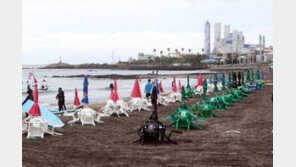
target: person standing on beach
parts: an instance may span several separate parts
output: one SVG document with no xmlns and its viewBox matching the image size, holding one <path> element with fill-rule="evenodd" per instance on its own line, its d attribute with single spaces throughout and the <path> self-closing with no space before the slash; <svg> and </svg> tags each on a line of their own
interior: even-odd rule
<svg viewBox="0 0 296 167">
<path fill-rule="evenodd" d="M 27 92 L 28 96 L 26 98 L 22 103 L 23 106 L 28 100 L 32 100 L 33 102 L 34 97 L 33 96 L 33 92 L 31 88 L 29 87 L 31 86 L 26 87 L 28 88 Z M 28 113 L 26 112 L 25 111 L 26 117 L 28 117 Z"/>
<path fill-rule="evenodd" d="M 233 77 L 233 86 L 231 87 L 236 88 L 237 88 L 237 79 L 236 72 L 234 72 L 233 75 L 232 79 Z"/>
<path fill-rule="evenodd" d="M 58 93 L 56 97 L 56 98 L 58 101 L 59 111 L 66 110 L 65 101 L 64 91 L 63 91 L 61 87 L 58 89 Z"/>
<path fill-rule="evenodd" d="M 238 77 L 238 86 L 241 86 L 241 72 L 239 70 Z"/>
<path fill-rule="evenodd" d="M 145 86 L 146 99 L 147 97 L 148 99 L 151 94 L 151 92 L 153 85 L 151 83 L 151 79 L 148 79 L 148 82 Z"/>
</svg>

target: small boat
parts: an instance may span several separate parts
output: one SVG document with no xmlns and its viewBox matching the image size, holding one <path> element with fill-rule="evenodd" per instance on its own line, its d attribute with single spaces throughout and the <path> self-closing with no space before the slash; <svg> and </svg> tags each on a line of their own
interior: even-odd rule
<svg viewBox="0 0 296 167">
<path fill-rule="evenodd" d="M 43 87 L 45 88 L 39 88 L 39 90 L 46 91 L 48 90 L 48 87 Z"/>
</svg>

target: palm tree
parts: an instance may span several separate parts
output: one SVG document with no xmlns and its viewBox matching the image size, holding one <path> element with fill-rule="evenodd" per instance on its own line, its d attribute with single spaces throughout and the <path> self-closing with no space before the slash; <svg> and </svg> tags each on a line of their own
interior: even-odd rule
<svg viewBox="0 0 296 167">
<path fill-rule="evenodd" d="M 178 53 L 177 55 L 178 52 L 178 49 L 175 49 L 176 55 L 177 57 Z"/>
<path fill-rule="evenodd" d="M 191 52 L 191 49 L 189 47 L 188 51 L 190 55 Z"/>
<path fill-rule="evenodd" d="M 157 49 L 153 49 L 154 55 L 155 57 L 156 50 Z"/>
<path fill-rule="evenodd" d="M 160 56 L 162 56 L 163 52 L 164 51 L 160 51 Z"/>
<path fill-rule="evenodd" d="M 184 48 L 181 48 L 182 52 L 184 51 Z"/>
</svg>

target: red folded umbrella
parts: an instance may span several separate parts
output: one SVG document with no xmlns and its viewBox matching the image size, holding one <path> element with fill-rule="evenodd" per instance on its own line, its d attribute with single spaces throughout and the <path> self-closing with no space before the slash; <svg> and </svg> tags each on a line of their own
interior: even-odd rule
<svg viewBox="0 0 296 167">
<path fill-rule="evenodd" d="M 36 83 L 35 86 L 34 97 L 33 95 L 34 99 L 34 103 L 30 110 L 27 112 L 32 116 L 41 116 L 41 113 L 40 108 L 38 104 L 38 87 Z"/>
<path fill-rule="evenodd" d="M 174 75 L 173 82 L 173 87 L 172 91 L 175 92 L 177 91 L 176 80 Z"/>
<path fill-rule="evenodd" d="M 77 87 L 76 89 L 75 87 L 75 92 L 74 105 L 78 106 L 79 104 L 80 106 L 80 101 L 78 97 Z"/>
<path fill-rule="evenodd" d="M 141 98 L 142 97 L 141 94 L 140 88 L 137 76 L 135 82 L 131 95 L 131 97 L 136 98 Z"/>
<path fill-rule="evenodd" d="M 197 85 L 194 87 L 197 88 L 198 86 L 202 86 L 203 82 L 203 80 L 201 74 L 200 74 L 197 80 Z"/>
<path fill-rule="evenodd" d="M 181 83 L 179 78 L 179 90 L 183 90 L 182 89 Z"/>
<path fill-rule="evenodd" d="M 164 93 L 164 92 L 161 81 L 160 82 L 159 84 L 160 88 L 160 92 L 163 93 Z"/>
<path fill-rule="evenodd" d="M 111 89 L 112 92 L 110 98 L 112 100 L 115 102 L 119 99 L 117 92 L 117 83 L 115 77 L 114 79 L 114 90 L 112 91 Z"/>
</svg>

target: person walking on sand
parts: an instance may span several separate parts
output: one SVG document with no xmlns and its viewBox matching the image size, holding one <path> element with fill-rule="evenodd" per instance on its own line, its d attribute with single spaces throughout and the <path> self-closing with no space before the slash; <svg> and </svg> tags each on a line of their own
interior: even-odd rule
<svg viewBox="0 0 296 167">
<path fill-rule="evenodd" d="M 66 110 L 65 101 L 64 91 L 63 91 L 61 87 L 58 89 L 58 93 L 56 97 L 56 98 L 58 101 L 59 111 L 61 111 Z"/>
<path fill-rule="evenodd" d="M 145 86 L 145 90 L 144 91 L 146 94 L 146 98 L 149 98 L 151 96 L 151 92 L 153 85 L 151 83 L 151 79 L 148 79 L 148 82 Z"/>
</svg>

